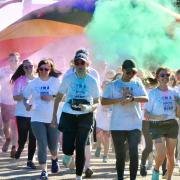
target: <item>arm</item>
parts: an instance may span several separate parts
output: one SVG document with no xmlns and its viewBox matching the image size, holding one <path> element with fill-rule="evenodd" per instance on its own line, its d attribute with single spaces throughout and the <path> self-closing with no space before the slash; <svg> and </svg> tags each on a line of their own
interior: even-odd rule
<svg viewBox="0 0 180 180">
<path fill-rule="evenodd" d="M 124 102 L 124 98 L 119 98 L 113 99 L 101 97 L 101 104 L 103 105 L 107 105 L 118 104 L 122 104 Z"/>
<path fill-rule="evenodd" d="M 145 120 L 151 120 L 152 119 L 162 121 L 167 119 L 167 116 L 165 114 L 159 115 L 155 115 L 149 112 L 145 109 L 144 112 L 145 110 L 144 114 Z"/>
<path fill-rule="evenodd" d="M 24 99 L 23 95 L 15 95 L 17 96 L 13 96 L 13 99 L 16 101 L 22 101 Z"/>
<path fill-rule="evenodd" d="M 56 96 L 54 103 L 53 114 L 52 121 L 50 122 L 54 125 L 58 124 L 57 123 L 57 113 L 59 105 L 59 104 L 61 101 L 64 95 L 65 94 L 58 93 Z"/>
<path fill-rule="evenodd" d="M 148 102 L 148 97 L 146 96 L 133 96 L 132 99 L 132 101 L 137 102 Z"/>
<path fill-rule="evenodd" d="M 179 98 L 176 102 L 176 115 L 180 120 L 180 100 Z"/>
</svg>

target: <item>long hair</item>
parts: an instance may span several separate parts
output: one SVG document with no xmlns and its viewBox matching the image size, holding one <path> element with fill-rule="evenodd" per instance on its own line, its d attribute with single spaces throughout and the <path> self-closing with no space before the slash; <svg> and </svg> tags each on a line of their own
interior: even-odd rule
<svg viewBox="0 0 180 180">
<path fill-rule="evenodd" d="M 10 82 L 13 83 L 21 76 L 25 75 L 25 72 L 23 68 L 23 64 L 20 64 L 12 76 Z"/>
<path fill-rule="evenodd" d="M 54 77 L 59 77 L 62 73 L 59 71 L 55 69 L 54 61 L 50 58 L 45 59 L 41 60 L 38 64 L 37 71 L 37 73 L 39 73 L 39 69 L 42 65 L 46 64 L 50 65 L 51 69 L 49 75 L 49 76 Z"/>
</svg>

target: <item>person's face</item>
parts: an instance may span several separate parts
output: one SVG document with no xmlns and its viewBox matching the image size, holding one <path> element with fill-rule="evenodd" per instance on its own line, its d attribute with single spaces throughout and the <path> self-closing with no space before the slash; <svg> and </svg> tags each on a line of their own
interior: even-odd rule
<svg viewBox="0 0 180 180">
<path fill-rule="evenodd" d="M 25 74 L 31 74 L 33 70 L 33 64 L 29 61 L 24 61 L 23 64 L 23 68 L 25 72 Z"/>
<path fill-rule="evenodd" d="M 125 78 L 129 80 L 133 78 L 135 76 L 136 72 L 136 71 L 133 70 L 129 71 L 128 69 L 128 71 L 125 69 L 123 69 L 123 74 Z"/>
<path fill-rule="evenodd" d="M 10 56 L 8 59 L 8 61 L 11 67 L 13 68 L 17 68 L 17 67 L 19 63 L 19 56 L 15 55 L 14 56 Z"/>
<path fill-rule="evenodd" d="M 162 84 L 167 84 L 169 81 L 170 76 L 170 72 L 167 71 L 167 70 L 164 70 L 160 71 L 157 78 L 159 82 L 160 86 Z"/>
<path fill-rule="evenodd" d="M 44 77 L 44 78 L 49 76 L 49 74 L 51 70 L 51 66 L 48 64 L 45 64 L 41 65 L 38 69 L 39 75 L 40 77 Z"/>
<path fill-rule="evenodd" d="M 82 72 L 86 70 L 87 64 L 86 62 L 80 59 L 79 60 L 75 60 L 74 63 L 75 69 L 76 67 L 77 72 Z"/>
</svg>

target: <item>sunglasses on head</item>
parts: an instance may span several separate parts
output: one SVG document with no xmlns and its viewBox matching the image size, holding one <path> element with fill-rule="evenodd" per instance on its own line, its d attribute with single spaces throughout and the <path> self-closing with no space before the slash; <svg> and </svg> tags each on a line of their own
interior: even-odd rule
<svg viewBox="0 0 180 180">
<path fill-rule="evenodd" d="M 23 68 L 26 69 L 32 69 L 33 67 L 33 65 L 24 65 Z"/>
<path fill-rule="evenodd" d="M 159 74 L 159 77 L 163 78 L 166 77 L 170 77 L 170 74 L 168 73 L 163 73 Z"/>
<path fill-rule="evenodd" d="M 85 61 L 75 61 L 74 63 L 76 66 L 81 65 L 85 65 Z"/>
<path fill-rule="evenodd" d="M 46 71 L 46 72 L 50 70 L 51 69 L 45 68 L 40 67 L 39 70 L 40 71 Z"/>
</svg>

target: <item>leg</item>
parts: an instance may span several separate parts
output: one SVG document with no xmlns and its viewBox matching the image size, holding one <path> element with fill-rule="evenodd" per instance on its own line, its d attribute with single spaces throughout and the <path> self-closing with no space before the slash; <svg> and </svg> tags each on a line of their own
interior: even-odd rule
<svg viewBox="0 0 180 180">
<path fill-rule="evenodd" d="M 177 142 L 177 140 L 176 139 L 166 138 L 166 144 L 167 152 L 166 150 L 167 160 L 167 179 L 170 180 L 171 180 L 172 173 L 173 173 L 174 166 L 175 162 L 174 164 L 175 153 L 175 149 Z"/>
<path fill-rule="evenodd" d="M 128 140 L 129 148 L 130 164 L 130 180 L 135 180 L 136 178 L 138 167 L 138 145 L 140 142 L 141 134 L 140 130 L 130 130 L 132 131 L 128 131 Z"/>
<path fill-rule="evenodd" d="M 33 133 L 31 126 L 30 117 L 28 121 L 29 134 L 29 138 L 28 151 L 28 161 L 32 161 L 36 150 L 36 139 Z"/>
<path fill-rule="evenodd" d="M 123 131 L 111 131 L 113 142 L 115 150 L 116 158 L 116 168 L 117 170 L 118 180 L 122 180 L 124 179 L 124 175 L 125 161 L 125 154 L 126 156 L 125 149 L 126 133 Z"/>
<path fill-rule="evenodd" d="M 80 127 L 79 127 L 77 131 L 76 140 L 76 174 L 77 176 L 81 176 L 82 174 L 85 162 L 85 148 L 87 141 L 90 131 L 91 130 L 86 128 Z"/>
<path fill-rule="evenodd" d="M 144 166 L 146 165 L 146 161 L 149 155 L 152 151 L 152 140 L 151 136 L 149 132 L 149 122 L 143 121 L 143 127 L 142 129 L 145 141 L 145 148 L 142 153 L 141 161 L 141 165 Z"/>
<path fill-rule="evenodd" d="M 17 159 L 19 159 L 22 151 L 23 151 L 25 143 L 26 143 L 28 132 L 28 123 L 29 123 L 27 119 L 24 117 L 17 116 L 16 119 L 17 123 L 18 135 L 18 148 L 16 152 L 15 157 Z"/>
<path fill-rule="evenodd" d="M 1 110 L 2 120 L 3 126 L 3 130 L 5 137 L 6 141 L 2 148 L 3 153 L 4 152 L 7 152 L 8 150 L 9 145 L 11 140 L 10 131 L 10 120 L 7 115 L 8 114 L 7 105 L 3 104 L 1 104 Z"/>
<path fill-rule="evenodd" d="M 32 122 L 31 125 L 33 133 L 36 138 L 38 146 L 38 159 L 40 166 L 41 170 L 43 170 L 47 171 L 47 166 L 46 162 L 47 158 L 47 141 L 48 143 L 47 136 L 47 128 L 45 123 L 39 122 Z"/>
<path fill-rule="evenodd" d="M 166 156 L 166 153 L 165 140 L 163 137 L 159 137 L 161 138 L 158 138 L 154 140 L 153 141 L 155 145 L 155 149 L 156 153 L 155 158 L 155 165 L 154 169 L 157 171 L 159 171 L 160 166 L 162 165 L 164 160 Z"/>
</svg>

